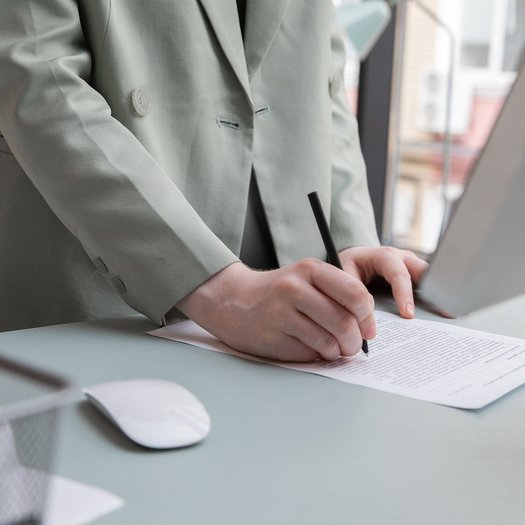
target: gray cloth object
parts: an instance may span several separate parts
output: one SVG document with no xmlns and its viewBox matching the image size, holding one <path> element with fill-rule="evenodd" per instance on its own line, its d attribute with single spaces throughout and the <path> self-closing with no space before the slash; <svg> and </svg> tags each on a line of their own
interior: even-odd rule
<svg viewBox="0 0 525 525">
<path fill-rule="evenodd" d="M 244 40 L 241 36 L 236 2 L 205 0 L 146 3 L 140 0 L 105 2 L 86 0 L 53 0 L 53 10 L 47 0 L 4 1 L 0 18 L 0 135 L 0 218 L 0 330 L 129 314 L 130 307 L 160 324 L 173 305 L 225 267 L 237 261 L 243 238 L 251 175 L 253 170 L 280 267 L 311 257 L 327 258 L 305 195 L 317 190 L 327 215 L 337 249 L 378 243 L 355 119 L 349 112 L 342 80 L 346 61 L 344 42 L 332 2 L 294 2 L 290 0 L 249 1 L 246 11 Z"/>
</svg>

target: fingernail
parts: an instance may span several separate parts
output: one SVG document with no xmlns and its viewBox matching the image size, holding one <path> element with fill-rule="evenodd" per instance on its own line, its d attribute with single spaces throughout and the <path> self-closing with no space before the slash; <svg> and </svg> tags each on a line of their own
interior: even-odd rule
<svg viewBox="0 0 525 525">
<path fill-rule="evenodd" d="M 374 325 L 373 327 L 369 327 L 365 329 L 363 335 L 362 333 L 363 339 L 368 340 L 374 339 L 376 336 L 376 329 Z"/>
<path fill-rule="evenodd" d="M 407 303 L 405 306 L 405 311 L 408 316 L 413 317 L 415 313 L 414 305 L 411 303 Z"/>
</svg>

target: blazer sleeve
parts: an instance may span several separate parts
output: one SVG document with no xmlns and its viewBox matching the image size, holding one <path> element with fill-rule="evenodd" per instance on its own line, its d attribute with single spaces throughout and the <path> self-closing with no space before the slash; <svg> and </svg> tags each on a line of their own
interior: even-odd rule
<svg viewBox="0 0 525 525">
<path fill-rule="evenodd" d="M 221 269 L 238 259 L 208 228 L 169 177 L 129 130 L 112 117 L 110 108 L 103 97 L 90 86 L 91 57 L 82 31 L 78 5 L 74 0 L 12 0 L 2 3 L 0 22 L 0 128 L 21 166 L 57 216 L 78 239 L 92 260 L 101 258 L 109 270 L 106 276 L 128 304 L 157 322 L 184 296 Z"/>
<path fill-rule="evenodd" d="M 346 63 L 346 55 L 342 30 L 338 22 L 335 7 L 333 13 L 331 46 L 332 54 L 331 77 L 330 82 L 332 101 L 332 130 L 333 134 L 332 171 L 332 195 L 330 220 L 336 246 L 339 251 L 352 246 L 363 245 L 379 245 L 374 215 L 367 184 L 366 169 L 360 146 L 357 122 L 348 105 L 347 97 L 344 87 L 344 70 Z"/>
</svg>

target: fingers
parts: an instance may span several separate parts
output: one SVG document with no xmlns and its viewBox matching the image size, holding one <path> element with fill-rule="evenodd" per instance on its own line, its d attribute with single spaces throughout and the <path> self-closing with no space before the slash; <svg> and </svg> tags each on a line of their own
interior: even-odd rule
<svg viewBox="0 0 525 525">
<path fill-rule="evenodd" d="M 280 277 L 275 281 L 274 293 L 277 299 L 273 311 L 267 310 L 265 314 L 269 314 L 276 320 L 274 327 L 301 342 L 317 352 L 323 359 L 334 360 L 341 356 L 350 356 L 358 352 L 362 346 L 362 338 L 375 338 L 375 321 L 373 315 L 373 300 L 363 284 L 339 269 L 317 260 L 304 260 L 284 269 L 276 271 L 275 275 Z"/>
<path fill-rule="evenodd" d="M 311 361 L 317 359 L 336 360 L 342 355 L 353 355 L 361 349 L 362 338 L 369 339 L 375 337 L 375 323 L 373 315 L 373 300 L 363 284 L 359 280 L 328 264 L 317 260 L 305 260 L 277 270 L 266 272 L 257 272 L 249 269 L 240 264 L 232 264 L 204 283 L 179 304 L 185 314 L 226 343 L 238 350 L 263 357 L 288 361 Z"/>
<path fill-rule="evenodd" d="M 364 284 L 359 280 L 338 269 L 321 262 L 322 266 L 316 271 L 312 272 L 312 284 L 335 303 L 321 310 L 326 313 L 320 319 L 324 326 L 330 326 L 330 320 L 325 318 L 329 316 L 334 321 L 350 330 L 353 318 L 357 324 L 363 340 L 373 339 L 376 335 L 376 328 L 374 314 L 374 300 Z M 336 338 L 339 332 L 335 332 Z"/>
<path fill-rule="evenodd" d="M 294 336 L 285 334 L 283 339 L 279 345 L 272 349 L 267 347 L 267 353 L 265 357 L 276 360 L 291 362 L 309 362 L 326 358 L 316 351 L 310 346 L 306 344 Z M 336 357 L 330 360 L 338 359 L 339 355 Z"/>
<path fill-rule="evenodd" d="M 340 355 L 340 350 L 338 340 L 330 333 L 312 321 L 307 317 L 298 312 L 292 322 L 284 329 L 286 334 L 295 338 L 306 346 L 317 352 L 324 360 L 336 360 Z"/>
<path fill-rule="evenodd" d="M 279 276 L 274 289 L 275 297 L 280 298 L 276 304 L 276 310 L 270 315 L 277 320 L 274 326 L 289 336 L 293 337 L 317 352 L 323 359 L 333 360 L 342 355 L 347 356 L 353 355 L 361 349 L 363 338 L 370 339 L 375 337 L 376 332 L 373 312 L 374 302 L 363 283 L 340 270 L 332 266 L 317 260 L 304 260 L 276 272 Z"/>
<path fill-rule="evenodd" d="M 417 282 L 427 268 L 427 263 L 410 252 L 389 248 L 382 248 L 374 258 L 374 264 L 376 272 L 384 277 L 391 286 L 394 299 L 401 315 L 407 318 L 413 318 L 415 313 L 412 281 Z"/>
<path fill-rule="evenodd" d="M 418 283 L 423 275 L 428 269 L 429 265 L 426 261 L 418 257 L 411 252 L 405 252 L 405 256 L 404 260 L 413 282 Z"/>
<path fill-rule="evenodd" d="M 414 317 L 414 306 L 412 280 L 417 282 L 427 267 L 426 263 L 409 252 L 389 248 L 355 247 L 343 251 L 344 266 L 352 275 L 319 260 L 304 260 L 283 268 L 267 272 L 257 272 L 237 263 L 230 265 L 211 278 L 178 303 L 177 307 L 189 317 L 232 347 L 254 355 L 287 361 L 310 361 L 320 358 L 334 361 L 341 355 L 348 356 L 360 351 L 362 339 L 368 340 L 375 337 L 374 302 L 364 283 L 376 274 L 383 276 L 391 285 L 396 302 L 402 315 L 406 317 Z"/>
<path fill-rule="evenodd" d="M 284 329 L 286 333 L 296 338 L 306 345 L 318 352 L 323 359 L 334 360 L 342 356 L 351 356 L 358 352 L 362 345 L 362 337 L 356 320 L 350 313 L 326 298 L 313 288 L 308 301 L 302 301 L 298 308 L 304 312 L 298 311 L 293 323 Z"/>
</svg>

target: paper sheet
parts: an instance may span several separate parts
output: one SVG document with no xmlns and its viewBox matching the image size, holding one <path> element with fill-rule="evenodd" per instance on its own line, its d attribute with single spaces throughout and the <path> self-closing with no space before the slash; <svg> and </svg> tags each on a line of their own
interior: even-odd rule
<svg viewBox="0 0 525 525">
<path fill-rule="evenodd" d="M 407 320 L 388 313 L 376 311 L 377 338 L 369 342 L 369 358 L 362 354 L 332 362 L 320 361 L 302 364 L 265 360 L 235 351 L 191 321 L 186 321 L 151 331 L 151 335 L 195 345 L 200 347 L 235 355 L 248 359 L 267 362 L 279 366 L 332 378 L 349 383 L 370 387 L 383 391 L 460 408 L 474 409 L 483 407 L 517 387 L 525 383 L 525 340 L 458 327 L 452 324 L 414 319 Z"/>
<path fill-rule="evenodd" d="M 45 514 L 43 521 L 44 525 L 84 525 L 121 507 L 125 503 L 121 498 L 105 490 L 61 477 L 52 475 L 49 479 L 49 484 L 48 496 Z"/>
<path fill-rule="evenodd" d="M 42 521 L 44 525 L 84 525 L 115 510 L 124 504 L 122 499 L 102 489 L 26 467 L 19 462 L 17 451 L 15 434 L 8 423 L 0 423 L 0 525 L 40 522 L 42 508 L 44 504 L 44 496 L 46 496 L 44 516 Z"/>
</svg>

